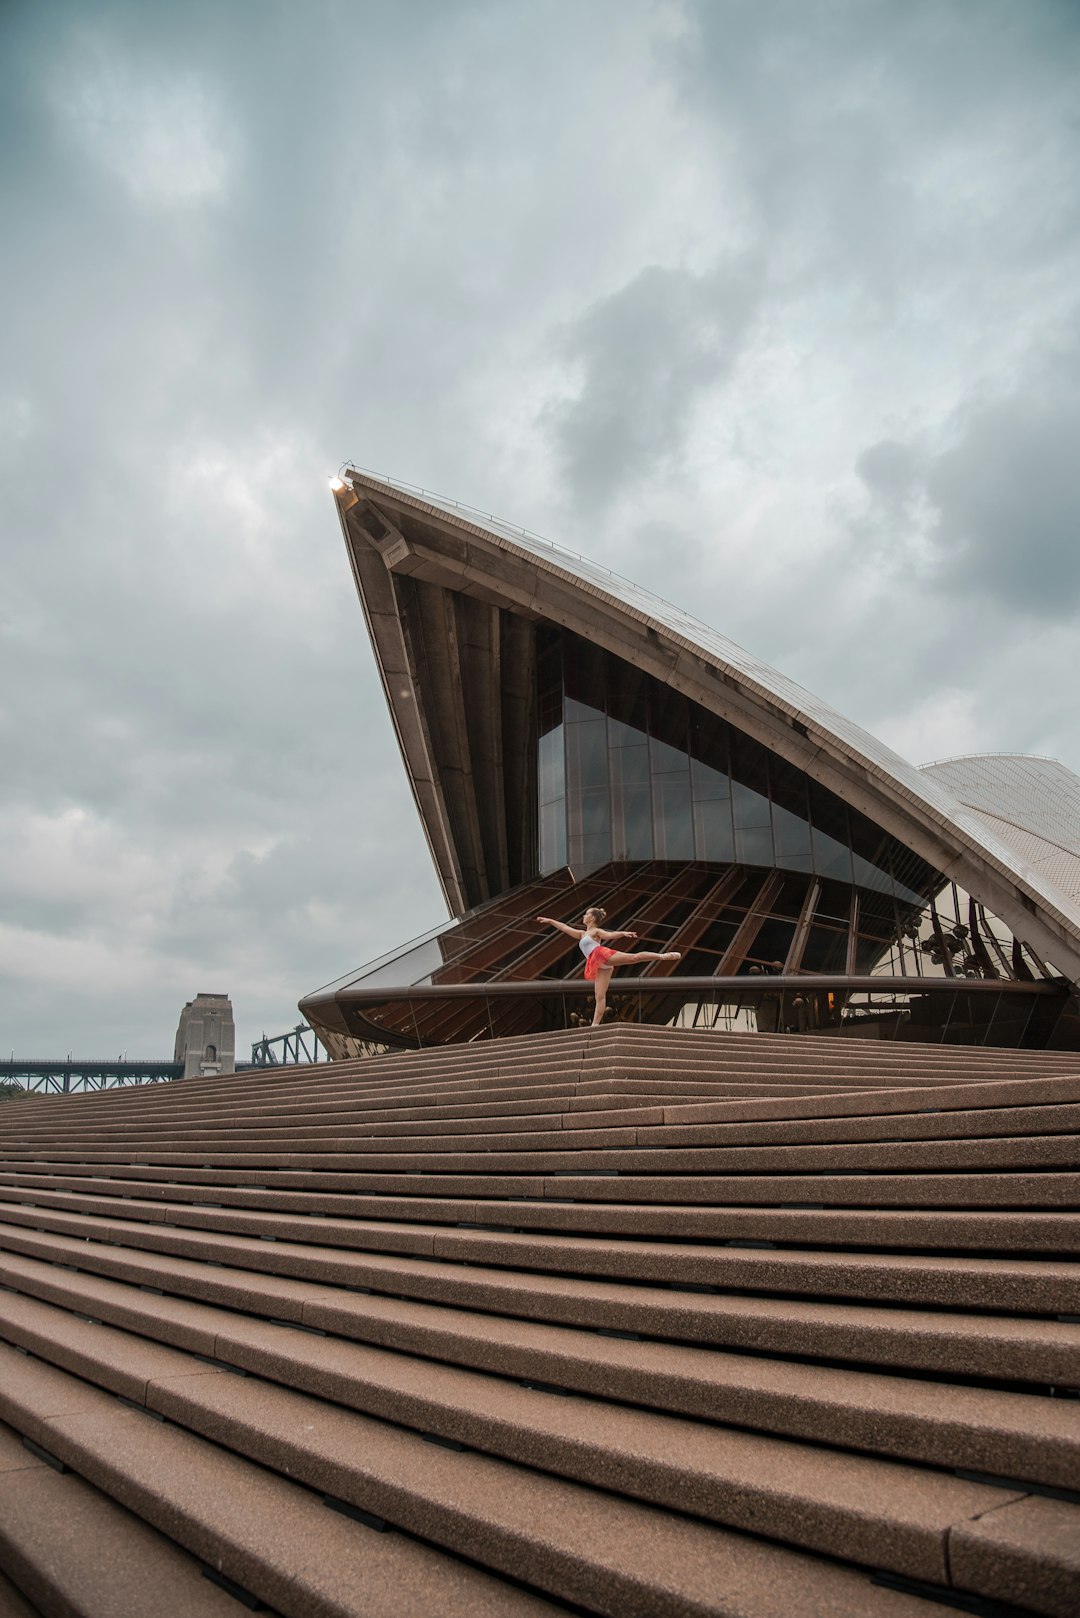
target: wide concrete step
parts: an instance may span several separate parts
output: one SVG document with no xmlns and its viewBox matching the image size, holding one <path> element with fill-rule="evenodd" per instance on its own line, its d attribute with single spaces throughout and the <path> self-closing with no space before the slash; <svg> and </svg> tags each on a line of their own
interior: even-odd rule
<svg viewBox="0 0 1080 1618">
<path fill-rule="evenodd" d="M 890 1376 L 870 1376 L 809 1364 L 792 1367 L 737 1354 L 719 1354 L 615 1336 L 598 1341 L 594 1333 L 546 1327 L 517 1331 L 499 1326 L 493 1334 L 510 1356 L 505 1367 L 548 1389 L 579 1393 L 848 1449 L 954 1466 L 1046 1485 L 1068 1487 L 1080 1468 L 1080 1402 Z M 157 1292 L 144 1277 L 153 1276 L 172 1298 L 187 1297 L 255 1315 L 272 1307 L 281 1311 L 274 1323 L 300 1327 L 326 1293 L 305 1283 L 271 1287 L 223 1268 L 215 1277 L 199 1273 L 202 1267 L 173 1260 L 155 1270 L 131 1254 L 103 1272 Z M 292 1384 L 327 1393 L 327 1366 L 343 1375 L 343 1355 L 352 1380 L 338 1386 L 335 1398 L 377 1414 L 392 1414 L 418 1367 L 394 1351 L 349 1339 L 308 1342 L 310 1331 L 293 1344 Z M 434 1415 L 429 1401 L 421 1425 L 459 1439 L 458 1415 L 473 1396 L 468 1390 L 473 1370 L 494 1368 L 490 1339 L 481 1339 L 479 1361 L 458 1344 L 446 1411 Z M 178 1312 L 167 1304 L 122 1317 L 160 1339 L 184 1329 L 198 1333 L 216 1324 L 198 1311 Z M 53 1311 L 29 1292 L 0 1294 L 0 1318 L 10 1339 L 37 1352 L 26 1322 Z M 211 1350 L 218 1358 L 251 1351 L 251 1338 L 241 1329 L 239 1339 L 216 1335 Z M 486 1381 L 474 1399 L 481 1414 L 492 1400 Z M 283 1343 L 275 1331 L 269 1345 L 279 1370 Z M 116 1297 L 96 1300 L 115 1311 Z M 71 1318 L 68 1313 L 65 1342 L 71 1344 Z M 114 1389 L 135 1397 L 130 1385 Z M 430 1367 L 420 1361 L 422 1382 Z M 313 1356 L 323 1368 L 311 1370 Z"/>
<path fill-rule="evenodd" d="M 846 1560 L 946 1587 L 950 1582 L 948 1543 L 952 1531 L 1026 1497 L 1026 1492 L 889 1463 L 834 1456 L 792 1444 L 504 1385 L 483 1389 L 484 1379 L 409 1365 L 412 1392 L 402 1391 L 389 1420 L 338 1411 L 274 1378 L 231 1378 L 210 1373 L 185 1353 L 152 1349 L 149 1357 L 124 1333 L 84 1325 L 42 1305 L 24 1328 L 39 1358 L 60 1354 L 85 1382 L 107 1387 L 118 1381 L 118 1364 L 142 1382 L 144 1405 L 179 1426 L 409 1532 L 456 1546 L 488 1565 L 570 1601 L 587 1591 L 601 1610 L 677 1610 L 679 1556 L 696 1549 L 702 1560 L 699 1610 L 725 1610 L 706 1584 L 708 1562 L 731 1541 L 709 1524 L 844 1554 Z M 311 1339 L 300 1345 L 341 1398 L 349 1371 Z M 430 1455 L 430 1414 L 455 1429 L 460 1447 Z M 616 1568 L 597 1550 L 597 1535 L 607 1526 L 623 1546 Z M 648 1556 L 625 1556 L 627 1535 L 645 1536 Z M 644 1505 L 692 1509 L 690 1523 Z M 1028 1582 L 1042 1575 L 1042 1557 L 1033 1557 Z M 506 1464 L 505 1452 L 521 1455 L 529 1465 Z"/>
<path fill-rule="evenodd" d="M 449 1154 L 440 1159 L 420 1155 L 381 1159 L 329 1153 L 320 1158 L 304 1154 L 143 1154 L 143 1158 L 177 1167 L 231 1167 L 256 1171 L 320 1169 L 350 1173 L 357 1193 L 569 1201 L 617 1199 L 626 1203 L 721 1204 L 816 1208 L 828 1206 L 856 1208 L 912 1207 L 925 1209 L 1019 1207 L 1035 1210 L 1075 1209 L 1080 1198 L 1080 1174 L 1062 1167 L 1031 1171 L 897 1172 L 860 1172 L 801 1174 L 714 1174 L 700 1169 L 672 1174 L 649 1174 L 612 1166 L 613 1154 L 581 1152 L 538 1157 L 531 1166 L 510 1154 L 491 1153 L 482 1168 Z M 67 1205 L 79 1206 L 78 1198 L 69 1196 Z M 42 1192 L 40 1202 L 48 1204 L 50 1193 Z"/>
<path fill-rule="evenodd" d="M 47 1202 L 29 1196 L 14 1200 L 0 1199 L 0 1212 L 6 1223 L 61 1232 L 81 1229 L 83 1221 L 92 1222 L 105 1240 L 122 1245 L 135 1243 L 180 1252 L 192 1231 L 248 1231 L 259 1240 L 289 1240 L 293 1230 L 301 1242 L 341 1247 L 426 1251 L 425 1238 L 408 1228 L 426 1222 L 521 1232 L 583 1233 L 641 1239 L 652 1237 L 725 1243 L 883 1248 L 962 1253 L 986 1251 L 1052 1257 L 1080 1252 L 1080 1214 L 1072 1212 L 881 1210 L 825 1209 L 822 1205 L 750 1208 L 723 1204 L 687 1206 L 592 1203 L 538 1197 L 523 1199 L 387 1196 L 365 1193 L 354 1196 L 358 1217 L 351 1220 L 325 1215 L 307 1216 L 289 1226 L 287 1215 L 255 1210 L 239 1218 L 231 1211 L 104 1195 L 77 1208 L 61 1193 Z"/>
<path fill-rule="evenodd" d="M 273 1156 L 282 1145 L 301 1149 L 290 1155 L 298 1167 L 301 1155 L 322 1147 L 335 1166 L 387 1172 L 516 1172 L 555 1175 L 575 1168 L 638 1175 L 667 1174 L 922 1174 L 1038 1170 L 1077 1170 L 1080 1166 L 1080 1143 L 1075 1133 L 951 1139 L 906 1139 L 759 1146 L 712 1144 L 691 1138 L 687 1144 L 668 1142 L 666 1129 L 594 1126 L 583 1129 L 520 1130 L 463 1134 L 377 1137 L 341 1129 L 297 1130 L 263 1137 L 256 1127 L 242 1140 L 252 1162 L 262 1145 Z M 237 1143 L 219 1133 L 202 1140 L 197 1133 L 187 1136 L 140 1138 L 129 1143 L 135 1152 L 151 1151 L 157 1161 L 170 1146 L 182 1155 L 206 1149 L 212 1155 Z"/>
<path fill-rule="evenodd" d="M 413 1296 L 385 1293 L 362 1294 L 306 1282 L 300 1319 L 311 1329 L 451 1360 L 476 1355 L 476 1343 L 505 1337 L 503 1319 L 521 1325 L 545 1324 L 673 1342 L 879 1368 L 933 1372 L 944 1376 L 1069 1389 L 1080 1383 L 1080 1327 L 1072 1323 L 865 1306 L 746 1297 L 705 1296 L 542 1278 L 498 1277 L 472 1283 L 418 1276 L 412 1283 Z M 173 1296 L 162 1302 L 131 1286 L 88 1274 L 71 1276 L 38 1259 L 8 1251 L 0 1254 L 0 1284 L 76 1310 L 80 1301 L 97 1317 L 170 1340 L 177 1321 L 193 1323 L 198 1352 L 221 1353 L 212 1338 L 221 1323 L 202 1306 Z M 213 1276 L 220 1301 L 259 1312 L 280 1307 L 290 1283 L 261 1281 L 244 1271 L 236 1278 Z M 179 1293 L 182 1276 L 174 1270 L 171 1283 Z"/>
<path fill-rule="evenodd" d="M 867 1614 L 987 1608 L 1002 1618 L 1080 1608 L 1070 1550 L 1080 1506 L 1080 1151 L 1080 1058 L 620 1028 L 68 1098 L 44 1097 L 0 1111 L 0 1335 L 26 1352 L 0 1358 L 0 1413 L 31 1437 L 38 1422 L 112 1509 L 132 1512 L 179 1557 L 218 1560 L 235 1582 L 285 1613 L 402 1610 L 393 1562 L 366 1560 L 366 1586 L 322 1588 L 304 1555 L 333 1517 L 345 1566 L 360 1541 L 401 1543 L 417 1610 L 463 1610 L 462 1569 L 505 1600 L 591 1613 Z M 230 1500 L 223 1525 L 211 1521 L 212 1498 Z"/>
<path fill-rule="evenodd" d="M 776 1146 L 665 1145 L 663 1131 L 592 1127 L 586 1130 L 411 1138 L 366 1139 L 344 1131 L 325 1134 L 327 1153 L 335 1166 L 385 1172 L 521 1173 L 555 1175 L 568 1171 L 606 1171 L 623 1175 L 846 1175 L 942 1174 L 1005 1171 L 1072 1171 L 1072 1193 L 1080 1187 L 1080 1141 L 1074 1133 L 953 1140 L 898 1140 L 887 1143 L 857 1142 Z M 290 1142 L 310 1149 L 315 1145 L 315 1133 L 301 1131 L 287 1137 Z M 256 1130 L 245 1143 L 254 1162 L 260 1139 Z M 157 1141 L 154 1152 L 158 1159 L 167 1142 Z M 215 1151 L 225 1143 L 217 1136 L 210 1144 Z M 290 1158 L 301 1167 L 299 1151 Z M 196 1144 L 177 1140 L 177 1148 Z"/>
<path fill-rule="evenodd" d="M 109 1394 L 53 1366 L 0 1348 L 0 1413 L 6 1422 L 50 1455 L 222 1573 L 237 1586 L 292 1618 L 324 1613 L 347 1618 L 438 1618 L 445 1613 L 467 1618 L 539 1615 L 552 1610 L 546 1601 L 404 1535 L 383 1535 L 325 1506 L 320 1495 L 172 1424 L 152 1422 L 146 1414 L 127 1409 Z M 201 1380 L 219 1374 L 195 1361 L 192 1372 Z"/>
<path fill-rule="evenodd" d="M 818 1086 L 785 1086 L 786 1094 L 766 1094 L 777 1087 L 763 1084 L 760 1077 L 747 1084 L 725 1085 L 717 1095 L 672 1095 L 677 1085 L 668 1077 L 637 1083 L 616 1079 L 480 1091 L 437 1084 L 411 1105 L 407 1094 L 395 1089 L 366 1106 L 353 1087 L 345 1086 L 330 1098 L 308 1093 L 272 1103 L 261 1097 L 243 1103 L 220 1101 L 214 1109 L 189 1107 L 114 1109 L 89 1116 L 74 1107 L 95 1098 L 80 1095 L 65 1099 L 71 1111 L 60 1119 L 55 1110 L 35 1111 L 29 1101 L 20 1101 L 19 1141 L 46 1139 L 72 1130 L 80 1141 L 117 1136 L 131 1128 L 210 1124 L 242 1128 L 255 1121 L 285 1125 L 292 1119 L 353 1117 L 368 1122 L 502 1116 L 572 1114 L 628 1109 L 637 1121 L 656 1113 L 666 1123 L 753 1118 L 820 1117 L 944 1111 L 985 1107 L 1013 1109 L 1054 1101 L 1065 1102 L 1080 1099 L 1080 1077 L 1042 1076 L 1022 1080 L 999 1078 L 958 1083 L 951 1079 L 914 1085 L 910 1073 L 898 1084 L 823 1090 Z M 113 1092 L 96 1098 L 101 1102 L 134 1092 Z"/>
<path fill-rule="evenodd" d="M 444 1135 L 514 1133 L 632 1127 L 645 1145 L 656 1130 L 661 1144 L 755 1145 L 911 1138 L 1007 1137 L 1030 1134 L 1054 1134 L 1076 1129 L 1080 1116 L 1080 1080 L 1062 1079 L 1027 1087 L 1021 1102 L 1015 1100 L 1015 1086 L 971 1086 L 965 1091 L 872 1092 L 816 1097 L 812 1107 L 803 1096 L 772 1105 L 773 1116 L 743 1119 L 743 1113 L 754 1113 L 750 1102 L 736 1108 L 729 1102 L 673 1106 L 661 1096 L 585 1095 L 465 1106 L 460 1103 L 434 1108 L 387 1108 L 384 1113 L 325 1109 L 319 1114 L 327 1124 L 356 1124 L 354 1133 L 370 1139 L 400 1135 L 405 1124 L 410 1138 Z M 311 1123 L 311 1107 L 281 1116 L 262 1111 L 248 1119 L 230 1109 L 231 1132 L 263 1135 Z M 66 1139 L 110 1145 L 125 1138 L 122 1131 L 70 1131 Z M 40 1139 L 26 1131 L 22 1137 L 24 1146 Z"/>
<path fill-rule="evenodd" d="M 415 1223 L 383 1223 L 366 1227 L 353 1221 L 356 1244 L 367 1248 L 367 1254 L 350 1254 L 344 1261 L 357 1284 L 367 1284 L 374 1266 L 384 1267 L 406 1287 L 417 1273 L 416 1258 L 442 1260 L 437 1273 L 452 1277 L 464 1266 L 543 1272 L 727 1292 L 741 1291 L 986 1310 L 1032 1315 L 1080 1315 L 1080 1264 L 1056 1261 L 781 1249 L 752 1249 L 645 1241 L 591 1240 L 583 1237 L 451 1228 Z M 267 1263 L 267 1243 L 236 1235 L 233 1247 Z M 302 1244 L 303 1260 L 314 1277 L 325 1258 L 317 1245 Z M 18 1228 L 0 1223 L 0 1247 L 19 1244 Z M 61 1250 L 56 1238 L 42 1237 L 39 1244 L 46 1252 Z M 201 1237 L 190 1251 L 208 1253 L 215 1250 Z M 94 1224 L 84 1220 L 78 1229 L 85 1238 L 94 1234 Z M 278 1194 L 276 1203 L 286 1206 L 295 1194 Z M 270 1194 L 254 1194 L 273 1207 Z M 409 1254 L 406 1259 L 386 1259 L 392 1254 Z M 342 1259 L 330 1260 L 340 1274 Z"/>
<path fill-rule="evenodd" d="M 69 1614 L 84 1618 L 145 1618 L 146 1613 L 167 1613 L 172 1618 L 237 1618 L 239 1603 L 205 1577 L 202 1563 L 121 1505 L 71 1472 L 61 1472 L 27 1447 L 16 1430 L 0 1422 L 0 1614 L 16 1618 Z"/>
<path fill-rule="evenodd" d="M 632 1075 L 640 1083 L 662 1088 L 665 1081 L 680 1090 L 733 1082 L 744 1088 L 788 1081 L 804 1091 L 864 1085 L 967 1083 L 1003 1078 L 1027 1081 L 1080 1071 L 1076 1058 L 1045 1053 L 949 1054 L 930 1046 L 856 1053 L 843 1042 L 826 1055 L 819 1041 L 802 1042 L 782 1057 L 775 1054 L 772 1040 L 765 1051 L 736 1046 L 744 1055 L 722 1054 L 725 1041 L 697 1039 L 688 1043 L 670 1040 L 650 1059 L 631 1041 L 623 1057 L 614 1043 L 584 1063 L 579 1053 L 540 1050 L 494 1059 L 459 1052 L 444 1058 L 425 1053 L 411 1068 L 397 1058 L 378 1075 L 361 1064 L 339 1064 L 248 1073 L 213 1080 L 72 1096 L 81 1125 L 141 1117 L 163 1119 L 174 1113 L 191 1116 L 281 1103 L 323 1105 L 340 1096 L 353 1106 L 365 1098 L 400 1105 L 401 1096 L 485 1092 L 500 1085 L 508 1098 L 552 1085 L 565 1091 L 579 1085 L 602 1086 Z M 22 1100 L 23 1128 L 56 1120 L 52 1096 Z"/>
</svg>

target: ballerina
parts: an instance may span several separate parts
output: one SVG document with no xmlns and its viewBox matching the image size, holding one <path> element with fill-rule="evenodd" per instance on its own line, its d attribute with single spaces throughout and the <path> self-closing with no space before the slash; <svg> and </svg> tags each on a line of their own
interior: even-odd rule
<svg viewBox="0 0 1080 1618">
<path fill-rule="evenodd" d="M 596 1027 L 601 1023 L 607 1009 L 607 994 L 614 967 L 637 963 L 680 959 L 680 952 L 623 951 L 611 948 L 608 941 L 637 939 L 637 932 L 622 930 L 604 930 L 601 926 L 607 914 L 603 908 L 591 907 L 583 915 L 583 927 L 574 927 L 547 916 L 536 917 L 538 923 L 551 926 L 577 941 L 585 960 L 584 979 L 593 982 L 595 1002 L 592 1026 Z"/>
</svg>

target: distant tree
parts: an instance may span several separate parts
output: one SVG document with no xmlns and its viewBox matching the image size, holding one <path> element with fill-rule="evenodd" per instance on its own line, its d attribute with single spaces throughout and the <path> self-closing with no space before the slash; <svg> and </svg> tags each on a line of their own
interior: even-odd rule
<svg viewBox="0 0 1080 1618">
<path fill-rule="evenodd" d="M 0 1100 L 6 1100 L 24 1096 L 29 1093 L 24 1087 L 12 1081 L 0 1081 Z"/>
</svg>

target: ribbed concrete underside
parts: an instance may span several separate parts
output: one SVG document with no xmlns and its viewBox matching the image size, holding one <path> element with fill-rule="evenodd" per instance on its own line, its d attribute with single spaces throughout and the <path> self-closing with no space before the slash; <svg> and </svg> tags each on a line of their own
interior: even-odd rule
<svg viewBox="0 0 1080 1618">
<path fill-rule="evenodd" d="M 569 1610 L 619 1617 L 720 1614 L 751 1618 L 930 1618 L 960 1610 L 1074 1616 L 1080 1609 L 1080 1171 L 1077 1057 L 678 1032 L 640 1027 L 558 1035 L 94 1095 L 17 1101 L 0 1111 L 0 1614 L 241 1614 L 241 1598 L 292 1618 L 492 1618 Z"/>
</svg>

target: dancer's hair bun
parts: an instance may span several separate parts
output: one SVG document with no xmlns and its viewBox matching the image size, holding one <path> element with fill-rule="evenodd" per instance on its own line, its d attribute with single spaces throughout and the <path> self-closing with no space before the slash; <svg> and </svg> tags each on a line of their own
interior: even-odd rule
<svg viewBox="0 0 1080 1618">
<path fill-rule="evenodd" d="M 592 912 L 597 919 L 598 922 L 602 923 L 607 918 L 607 912 L 604 908 L 592 906 Z"/>
</svg>

